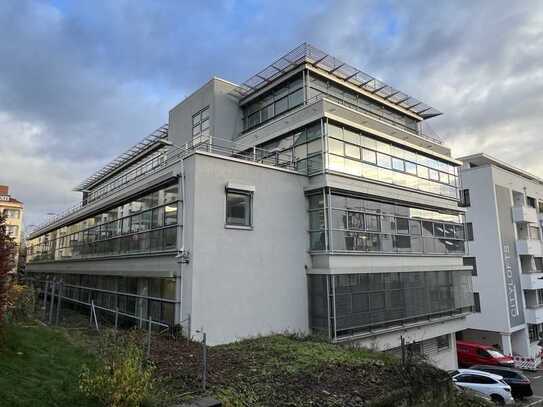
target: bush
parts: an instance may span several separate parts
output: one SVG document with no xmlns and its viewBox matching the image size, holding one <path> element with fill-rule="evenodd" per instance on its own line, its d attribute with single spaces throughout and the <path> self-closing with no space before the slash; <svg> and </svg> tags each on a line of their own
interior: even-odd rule
<svg viewBox="0 0 543 407">
<path fill-rule="evenodd" d="M 6 319 L 11 320 L 26 320 L 30 319 L 33 313 L 34 303 L 34 294 L 32 289 L 26 285 L 18 283 L 14 279 L 8 284 L 7 295 L 7 306 Z"/>
<path fill-rule="evenodd" d="M 105 405 L 113 407 L 136 407 L 141 405 L 144 400 L 150 398 L 153 387 L 153 380 L 154 366 L 145 361 L 142 350 L 132 335 L 126 335 L 118 338 L 110 334 L 105 334 L 101 341 L 99 351 L 103 360 L 102 365 L 93 370 L 85 366 L 80 376 L 80 390 L 89 397 L 97 399 Z"/>
</svg>

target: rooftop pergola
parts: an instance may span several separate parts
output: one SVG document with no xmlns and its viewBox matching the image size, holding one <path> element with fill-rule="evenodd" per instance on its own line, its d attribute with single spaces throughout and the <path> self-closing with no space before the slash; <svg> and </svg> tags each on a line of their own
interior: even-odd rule
<svg viewBox="0 0 543 407">
<path fill-rule="evenodd" d="M 239 86 L 238 91 L 242 97 L 246 97 L 259 90 L 278 77 L 304 63 L 314 66 L 336 77 L 375 95 L 388 102 L 399 106 L 416 114 L 424 119 L 434 117 L 442 114 L 440 111 L 390 86 L 378 79 L 338 59 L 307 43 L 303 43 L 283 56 Z"/>
<path fill-rule="evenodd" d="M 164 125 L 152 132 L 152 133 L 107 164 L 82 182 L 73 191 L 84 191 L 100 180 L 105 178 L 123 166 L 128 162 L 155 144 L 160 139 L 168 138 L 168 124 L 164 124 Z"/>
</svg>

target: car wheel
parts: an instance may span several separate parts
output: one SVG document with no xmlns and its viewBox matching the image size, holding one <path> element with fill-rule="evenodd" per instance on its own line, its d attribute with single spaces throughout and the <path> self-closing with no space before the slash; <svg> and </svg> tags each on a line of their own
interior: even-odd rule
<svg viewBox="0 0 543 407">
<path fill-rule="evenodd" d="M 494 394 L 492 395 L 491 396 L 491 400 L 497 405 L 501 406 L 505 405 L 505 401 L 502 396 Z"/>
</svg>

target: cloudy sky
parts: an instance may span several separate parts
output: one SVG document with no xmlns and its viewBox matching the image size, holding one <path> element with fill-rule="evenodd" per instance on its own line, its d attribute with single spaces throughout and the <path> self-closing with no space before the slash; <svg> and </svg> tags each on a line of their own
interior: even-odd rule
<svg viewBox="0 0 543 407">
<path fill-rule="evenodd" d="M 214 75 L 240 83 L 303 41 L 309 42 L 446 113 L 429 122 L 436 133 L 451 147 L 455 156 L 484 151 L 543 177 L 543 1 L 339 1 L 147 1 L 95 0 L 91 2 L 3 0 L 0 4 L 0 184 L 10 184 L 12 195 L 26 203 L 26 225 L 38 223 L 48 214 L 76 203 L 80 194 L 70 191 L 80 180 L 167 121 L 168 110 Z"/>
</svg>

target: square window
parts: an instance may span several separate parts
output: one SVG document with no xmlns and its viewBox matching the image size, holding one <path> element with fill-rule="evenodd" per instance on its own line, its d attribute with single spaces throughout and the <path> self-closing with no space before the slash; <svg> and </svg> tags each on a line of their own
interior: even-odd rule
<svg viewBox="0 0 543 407">
<path fill-rule="evenodd" d="M 363 161 L 369 162 L 375 164 L 376 162 L 376 154 L 374 151 L 365 149 L 362 149 L 362 157 Z"/>
<path fill-rule="evenodd" d="M 356 146 L 349 144 L 345 144 L 345 154 L 346 156 L 358 159 L 360 159 L 360 148 Z"/>
<path fill-rule="evenodd" d="M 252 193 L 250 192 L 233 190 L 226 190 L 226 225 L 252 227 Z"/>
<path fill-rule="evenodd" d="M 428 179 L 429 177 L 429 172 L 428 168 L 420 165 L 418 165 L 417 168 L 417 175 L 422 178 Z"/>
<path fill-rule="evenodd" d="M 405 171 L 410 174 L 415 175 L 417 175 L 417 165 L 411 162 L 407 161 L 405 161 Z"/>
<path fill-rule="evenodd" d="M 403 171 L 405 170 L 404 165 L 404 161 L 400 159 L 392 157 L 392 168 L 395 170 L 404 172 Z"/>
<path fill-rule="evenodd" d="M 385 154 L 379 153 L 377 153 L 377 165 L 384 168 L 392 168 L 391 161 L 391 157 Z"/>
</svg>

